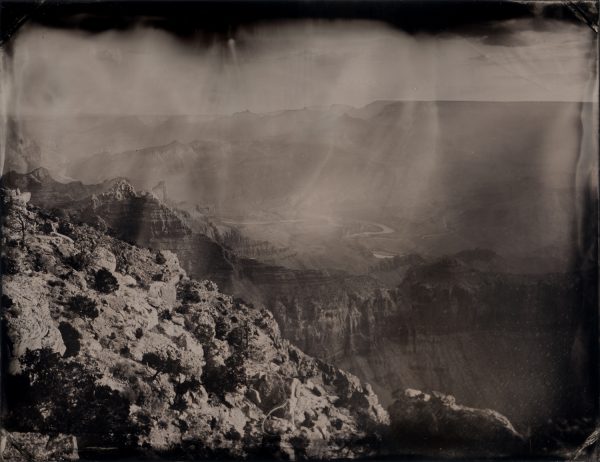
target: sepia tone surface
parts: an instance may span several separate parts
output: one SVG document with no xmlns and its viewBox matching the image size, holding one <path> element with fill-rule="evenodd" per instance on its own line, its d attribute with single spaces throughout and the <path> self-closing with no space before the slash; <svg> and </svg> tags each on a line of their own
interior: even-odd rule
<svg viewBox="0 0 600 462">
<path fill-rule="evenodd" d="M 153 4 L 149 2 L 108 10 L 82 6 L 33 10 L 2 47 L 2 252 L 3 458 L 34 459 L 121 457 L 328 459 L 383 457 L 528 457 L 593 458 L 594 445 L 585 443 L 597 425 L 597 163 L 598 153 L 597 6 L 593 3 L 491 3 L 486 11 L 472 3 L 433 4 L 347 3 L 320 6 L 289 3 L 231 3 Z"/>
</svg>

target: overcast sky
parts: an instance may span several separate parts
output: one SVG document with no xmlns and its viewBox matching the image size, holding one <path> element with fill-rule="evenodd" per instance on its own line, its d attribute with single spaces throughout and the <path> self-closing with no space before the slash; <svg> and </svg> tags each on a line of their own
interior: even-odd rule
<svg viewBox="0 0 600 462">
<path fill-rule="evenodd" d="M 423 100 L 591 101 L 596 99 L 593 79 L 595 36 L 587 26 L 549 20 L 518 19 L 479 28 L 479 34 L 408 35 L 380 22 L 350 22 L 309 21 L 273 23 L 237 31 L 235 37 L 216 39 L 212 42 L 183 42 L 160 30 L 143 28 L 127 31 L 112 31 L 94 35 L 76 31 L 24 26 L 14 40 L 13 75 L 9 112 L 23 115 L 131 114 L 224 114 L 246 110 L 263 112 L 317 105 L 342 104 L 361 106 L 378 99 Z"/>
</svg>

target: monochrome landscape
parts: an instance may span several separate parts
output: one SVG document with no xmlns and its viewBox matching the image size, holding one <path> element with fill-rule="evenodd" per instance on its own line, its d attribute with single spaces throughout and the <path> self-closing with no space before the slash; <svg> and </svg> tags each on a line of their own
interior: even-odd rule
<svg viewBox="0 0 600 462">
<path fill-rule="evenodd" d="M 586 457 L 592 449 L 581 447 L 597 425 L 597 114 L 596 33 L 586 24 L 546 17 L 536 10 L 537 16 L 483 23 L 479 28 L 408 34 L 377 21 L 281 20 L 241 27 L 225 36 L 181 40 L 151 26 L 92 33 L 27 24 L 13 37 L 3 89 L 10 92 L 3 122 L 2 220 L 3 458 L 13 460 L 119 457 L 329 459 L 388 457 Z"/>
</svg>

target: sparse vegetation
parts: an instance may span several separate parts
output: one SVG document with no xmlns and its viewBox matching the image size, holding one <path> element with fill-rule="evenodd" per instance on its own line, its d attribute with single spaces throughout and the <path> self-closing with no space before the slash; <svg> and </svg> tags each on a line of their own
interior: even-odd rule
<svg viewBox="0 0 600 462">
<path fill-rule="evenodd" d="M 16 259 L 3 255 L 0 261 L 0 266 L 1 274 L 10 275 L 14 275 L 19 273 L 19 265 Z"/>
<path fill-rule="evenodd" d="M 6 248 L 2 267 L 13 265 L 24 277 L 7 278 L 8 290 L 2 297 L 5 327 L 9 337 L 27 321 L 36 332 L 41 320 L 48 325 L 46 348 L 19 353 L 19 336 L 11 337 L 20 372 L 9 377 L 10 408 L 6 420 L 14 431 L 75 435 L 89 447 L 163 451 L 161 436 L 169 433 L 168 450 L 187 452 L 189 440 L 199 445 L 189 454 L 245 458 L 262 444 L 260 407 L 249 409 L 262 399 L 263 390 L 254 390 L 257 400 L 250 401 L 246 393 L 262 367 L 273 368 L 272 357 L 282 358 L 276 373 L 285 384 L 292 377 L 300 377 L 299 369 L 282 354 L 276 354 L 283 346 L 256 328 L 257 312 L 241 301 L 220 293 L 213 282 L 188 280 L 168 254 L 128 245 L 113 239 L 86 225 L 72 224 L 68 238 L 52 232 L 63 218 L 52 219 L 31 208 L 26 212 L 28 248 Z M 235 420 L 219 413 L 225 406 L 248 421 L 243 431 Z M 291 437 L 286 432 L 269 451 L 278 451 L 279 443 L 287 445 Z M 124 288 L 117 297 L 101 295 L 114 294 L 120 283 Z M 363 430 L 357 423 L 348 425 L 359 432 Z M 34 225 L 50 222 L 44 230 Z M 45 275 L 34 273 L 32 269 L 49 273 Z M 103 322 L 88 322 L 101 316 Z M 31 289 L 32 297 L 21 297 Z M 19 234 L 13 231 L 11 239 L 19 238 Z M 282 411 L 281 420 L 290 420 Z M 325 420 L 326 431 L 332 428 Z M 184 435 L 189 428 L 193 433 Z"/>
<path fill-rule="evenodd" d="M 113 275 L 110 271 L 104 268 L 101 268 L 96 272 L 95 277 L 95 286 L 96 290 L 100 292 L 105 294 L 109 294 L 118 290 L 119 286 L 117 279 Z"/>
<path fill-rule="evenodd" d="M 42 233 L 47 234 L 51 234 L 53 231 L 54 233 L 54 226 L 52 222 L 48 221 L 44 221 L 40 226 L 39 228 Z"/>
<path fill-rule="evenodd" d="M 59 223 L 58 227 L 57 232 L 66 236 L 72 237 L 74 233 L 74 228 L 73 224 L 68 221 L 62 220 L 60 220 Z"/>
<path fill-rule="evenodd" d="M 15 213 L 11 214 L 11 218 L 13 219 L 13 227 L 15 227 L 19 230 L 21 238 L 20 241 L 20 246 L 24 248 L 26 245 L 26 241 L 27 223 L 22 211 L 19 210 Z"/>
<path fill-rule="evenodd" d="M 172 314 L 171 312 L 167 310 L 164 310 L 159 313 L 159 319 L 162 320 L 171 320 L 172 318 Z"/>
<path fill-rule="evenodd" d="M 186 282 L 178 286 L 177 293 L 177 298 L 185 303 L 198 303 L 201 301 L 201 297 L 199 293 L 194 284 L 190 282 Z"/>
<path fill-rule="evenodd" d="M 93 262 L 93 258 L 89 251 L 80 251 L 66 258 L 66 263 L 72 268 L 78 271 L 82 271 L 86 269 Z"/>
<path fill-rule="evenodd" d="M 195 376 L 193 376 L 188 379 L 186 379 L 181 382 L 176 384 L 174 388 L 176 395 L 173 403 L 171 406 L 172 409 L 183 410 L 187 409 L 187 405 L 184 398 L 186 393 L 197 389 L 201 386 L 201 382 L 197 380 Z"/>
<path fill-rule="evenodd" d="M 145 431 L 132 423 L 129 417 L 130 402 L 117 391 L 96 383 L 97 375 L 84 363 L 62 358 L 48 349 L 27 351 L 22 360 L 23 372 L 20 376 L 9 376 L 8 391 L 11 397 L 10 408 L 19 408 L 19 413 L 11 415 L 18 421 L 7 423 L 30 429 L 35 428 L 45 432 L 62 432 L 94 435 L 98 444 L 108 444 L 126 447 L 132 444 L 131 436 Z M 39 409 L 45 409 L 48 415 L 40 419 Z"/>
<path fill-rule="evenodd" d="M 32 266 L 34 271 L 47 273 L 51 268 L 53 264 L 53 259 L 49 255 L 42 253 L 37 253 L 37 252 L 33 254 L 32 262 Z"/>
<path fill-rule="evenodd" d="M 68 303 L 68 307 L 71 312 L 76 313 L 86 318 L 93 319 L 97 318 L 99 316 L 99 312 L 96 301 L 84 295 L 76 295 L 70 298 Z"/>
<path fill-rule="evenodd" d="M 87 222 L 93 227 L 97 230 L 102 233 L 106 233 L 108 230 L 108 226 L 104 219 L 97 215 L 95 215 Z"/>
<path fill-rule="evenodd" d="M 142 363 L 154 369 L 159 373 L 164 373 L 170 375 L 177 375 L 185 372 L 185 370 L 178 358 L 166 357 L 162 357 L 156 353 L 149 352 L 144 354 L 142 358 Z"/>
<path fill-rule="evenodd" d="M 227 334 L 229 330 L 227 323 L 224 318 L 221 318 L 216 321 L 215 326 L 215 337 L 220 340 L 225 340 Z"/>
<path fill-rule="evenodd" d="M 246 385 L 246 371 L 245 364 L 246 356 L 243 351 L 237 351 L 225 360 L 226 373 L 224 379 L 223 388 L 227 391 L 235 391 L 239 385 Z"/>
<path fill-rule="evenodd" d="M 162 252 L 159 251 L 156 255 L 156 256 L 155 260 L 157 264 L 162 265 L 164 265 L 166 262 L 167 261 L 165 257 Z"/>
<path fill-rule="evenodd" d="M 232 329 L 227 335 L 227 342 L 235 349 L 242 349 L 248 347 L 248 331 L 246 326 L 239 326 Z"/>
</svg>

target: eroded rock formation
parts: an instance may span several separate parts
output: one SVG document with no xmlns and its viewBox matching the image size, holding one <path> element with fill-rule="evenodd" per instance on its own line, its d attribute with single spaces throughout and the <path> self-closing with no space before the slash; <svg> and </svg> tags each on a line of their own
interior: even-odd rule
<svg viewBox="0 0 600 462">
<path fill-rule="evenodd" d="M 356 377 L 308 356 L 281 337 L 277 324 L 268 310 L 253 308 L 218 291 L 214 283 L 189 280 L 174 254 L 140 249 L 105 235 L 88 226 L 68 226 L 14 201 L 4 209 L 3 258 L 3 280 L 3 315 L 8 351 L 7 393 L 10 398 L 5 425 L 11 432 L 32 432 L 74 435 L 84 453 L 98 447 L 176 453 L 184 457 L 249 456 L 340 458 L 373 455 L 389 419 L 370 387 L 364 386 Z M 24 240 L 14 221 L 26 223 Z"/>
</svg>

